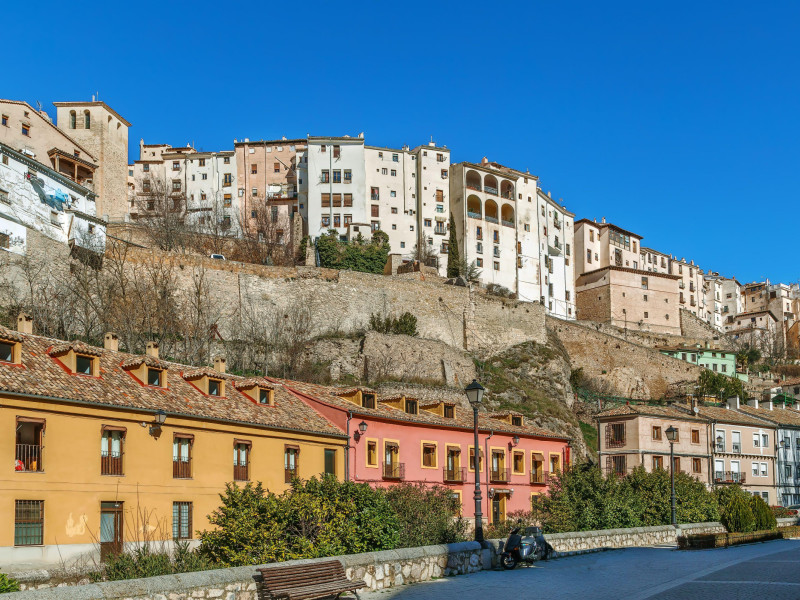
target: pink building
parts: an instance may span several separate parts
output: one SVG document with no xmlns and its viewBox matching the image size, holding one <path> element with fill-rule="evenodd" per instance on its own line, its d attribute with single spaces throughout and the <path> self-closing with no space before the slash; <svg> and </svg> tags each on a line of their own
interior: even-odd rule
<svg viewBox="0 0 800 600">
<path fill-rule="evenodd" d="M 305 402 L 351 437 L 350 447 L 346 455 L 345 479 L 382 486 L 404 482 L 446 485 L 460 499 L 463 517 L 474 518 L 474 451 L 473 410 L 458 393 L 425 400 L 402 392 L 386 394 L 364 387 L 344 389 L 280 380 L 286 389 Z M 482 511 L 487 522 L 501 522 L 510 511 L 530 510 L 532 497 L 546 491 L 550 474 L 570 462 L 569 439 L 530 424 L 523 415 L 511 411 L 489 414 L 482 411 L 479 417 L 479 426 Z"/>
</svg>

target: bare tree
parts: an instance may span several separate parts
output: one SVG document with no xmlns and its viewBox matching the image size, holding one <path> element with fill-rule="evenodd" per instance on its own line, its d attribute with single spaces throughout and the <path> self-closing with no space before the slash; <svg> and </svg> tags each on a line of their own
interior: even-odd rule
<svg viewBox="0 0 800 600">
<path fill-rule="evenodd" d="M 137 193 L 133 201 L 137 209 L 138 221 L 144 224 L 144 233 L 151 244 L 164 251 L 185 250 L 187 243 L 187 199 L 180 182 L 173 182 L 167 183 L 162 177 L 150 175 L 142 178 L 136 185 Z"/>
<path fill-rule="evenodd" d="M 241 261 L 259 264 L 269 264 L 281 266 L 290 266 L 297 263 L 297 246 L 300 241 L 295 239 L 293 223 L 293 215 L 284 213 L 279 205 L 269 203 L 261 198 L 254 198 L 247 213 L 240 215 L 240 238 L 236 243 L 234 258 Z"/>
</svg>

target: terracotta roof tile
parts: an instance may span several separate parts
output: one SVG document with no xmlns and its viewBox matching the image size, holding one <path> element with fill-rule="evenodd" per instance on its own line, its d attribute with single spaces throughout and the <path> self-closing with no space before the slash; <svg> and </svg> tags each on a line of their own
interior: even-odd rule
<svg viewBox="0 0 800 600">
<path fill-rule="evenodd" d="M 262 427 L 343 437 L 343 432 L 293 395 L 278 386 L 274 394 L 274 406 L 262 406 L 236 388 L 236 382 L 247 380 L 230 374 L 222 375 L 210 368 L 200 369 L 163 361 L 167 368 L 167 388 L 157 388 L 144 385 L 119 365 L 144 360 L 143 356 L 91 347 L 81 342 L 65 343 L 59 340 L 24 334 L 17 334 L 22 342 L 21 359 L 25 369 L 0 364 L 0 394 L 24 394 L 29 396 L 81 402 L 105 406 L 147 411 L 165 410 L 168 414 L 183 415 L 200 419 L 235 422 Z M 88 347 L 99 359 L 99 377 L 77 375 L 66 372 L 57 361 L 48 354 L 55 348 L 71 348 L 84 353 Z M 206 371 L 235 383 L 226 389 L 226 397 L 208 397 L 182 378 L 181 373 Z"/>
<path fill-rule="evenodd" d="M 169 363 L 160 360 L 148 355 L 144 355 L 142 356 L 136 356 L 123 361 L 120 365 L 122 369 L 130 369 L 137 368 L 144 364 L 150 367 L 160 369 L 166 369 L 169 367 Z"/>
<path fill-rule="evenodd" d="M 64 354 L 71 350 L 77 353 L 95 356 L 101 356 L 101 351 L 99 348 L 91 346 L 81 341 L 73 341 L 54 345 L 49 351 L 49 356 L 56 356 Z"/>
<path fill-rule="evenodd" d="M 766 408 L 754 408 L 746 405 L 740 407 L 740 411 L 748 415 L 769 421 L 776 424 L 800 427 L 800 412 L 790 408 L 773 408 L 773 411 Z"/>
<path fill-rule="evenodd" d="M 705 419 L 699 418 L 690 414 L 687 410 L 682 410 L 672 406 L 651 405 L 643 404 L 625 404 L 614 408 L 603 411 L 595 415 L 595 419 L 601 419 L 609 417 L 637 415 L 667 418 L 671 418 L 694 421 L 705 421 Z"/>
<path fill-rule="evenodd" d="M 700 416 L 707 418 L 713 421 L 727 423 L 733 423 L 752 426 L 761 427 L 768 425 L 765 421 L 745 413 L 740 410 L 733 410 L 722 407 L 700 406 L 699 411 Z"/>
<path fill-rule="evenodd" d="M 0 325 L 0 339 L 8 341 L 17 342 L 22 342 L 22 335 L 15 331 L 4 327 Z"/>
</svg>

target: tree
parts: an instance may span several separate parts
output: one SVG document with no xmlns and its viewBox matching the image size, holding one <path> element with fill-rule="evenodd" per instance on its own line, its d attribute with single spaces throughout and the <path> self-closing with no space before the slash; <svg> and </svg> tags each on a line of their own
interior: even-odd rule
<svg viewBox="0 0 800 600">
<path fill-rule="evenodd" d="M 722 400 L 736 396 L 740 398 L 745 398 L 745 393 L 743 384 L 740 379 L 704 369 L 698 377 L 697 386 L 698 394 L 702 397 L 710 396 Z"/>
<path fill-rule="evenodd" d="M 459 255 L 457 236 L 456 231 L 455 220 L 452 212 L 450 216 L 449 229 L 448 256 L 447 269 L 447 278 L 455 278 L 462 274 L 461 270 L 462 264 Z"/>
<path fill-rule="evenodd" d="M 359 234 L 354 240 L 347 242 L 339 240 L 335 230 L 330 230 L 319 238 L 317 242 L 317 249 L 322 267 L 382 274 L 387 260 L 390 248 L 387 234 L 379 230 L 374 231 L 371 240 L 366 240 Z"/>
<path fill-rule="evenodd" d="M 462 258 L 459 270 L 460 276 L 470 283 L 479 283 L 482 271 L 477 266 L 475 259 L 471 262 L 467 262 L 466 258 Z"/>
<path fill-rule="evenodd" d="M 133 202 L 137 210 L 137 221 L 144 224 L 143 232 L 150 243 L 161 250 L 169 251 L 186 249 L 188 228 L 186 220 L 188 212 L 186 197 L 180 182 L 167 183 L 164 177 L 150 175 L 138 181 L 135 189 L 139 190 L 134 197 Z"/>
<path fill-rule="evenodd" d="M 466 530 L 466 522 L 459 516 L 454 517 L 460 508 L 458 500 L 453 497 L 452 491 L 442 486 L 404 483 L 387 489 L 386 494 L 389 503 L 398 516 L 399 534 L 398 547 L 407 548 L 428 545 L 454 543 L 463 540 Z"/>
<path fill-rule="evenodd" d="M 246 214 L 242 213 L 239 217 L 240 238 L 235 243 L 232 258 L 245 262 L 283 266 L 294 266 L 297 262 L 297 247 L 299 243 L 294 234 L 294 217 L 285 205 L 270 204 L 262 198 L 252 198 Z"/>
</svg>

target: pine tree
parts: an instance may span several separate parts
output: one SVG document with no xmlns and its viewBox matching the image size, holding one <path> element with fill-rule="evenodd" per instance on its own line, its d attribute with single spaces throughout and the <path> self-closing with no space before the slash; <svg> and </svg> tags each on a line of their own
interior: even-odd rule
<svg viewBox="0 0 800 600">
<path fill-rule="evenodd" d="M 447 278 L 454 278 L 460 276 L 460 268 L 461 262 L 459 256 L 456 233 L 455 221 L 451 212 L 449 227 L 450 230 L 449 235 L 448 251 L 447 274 Z"/>
</svg>

